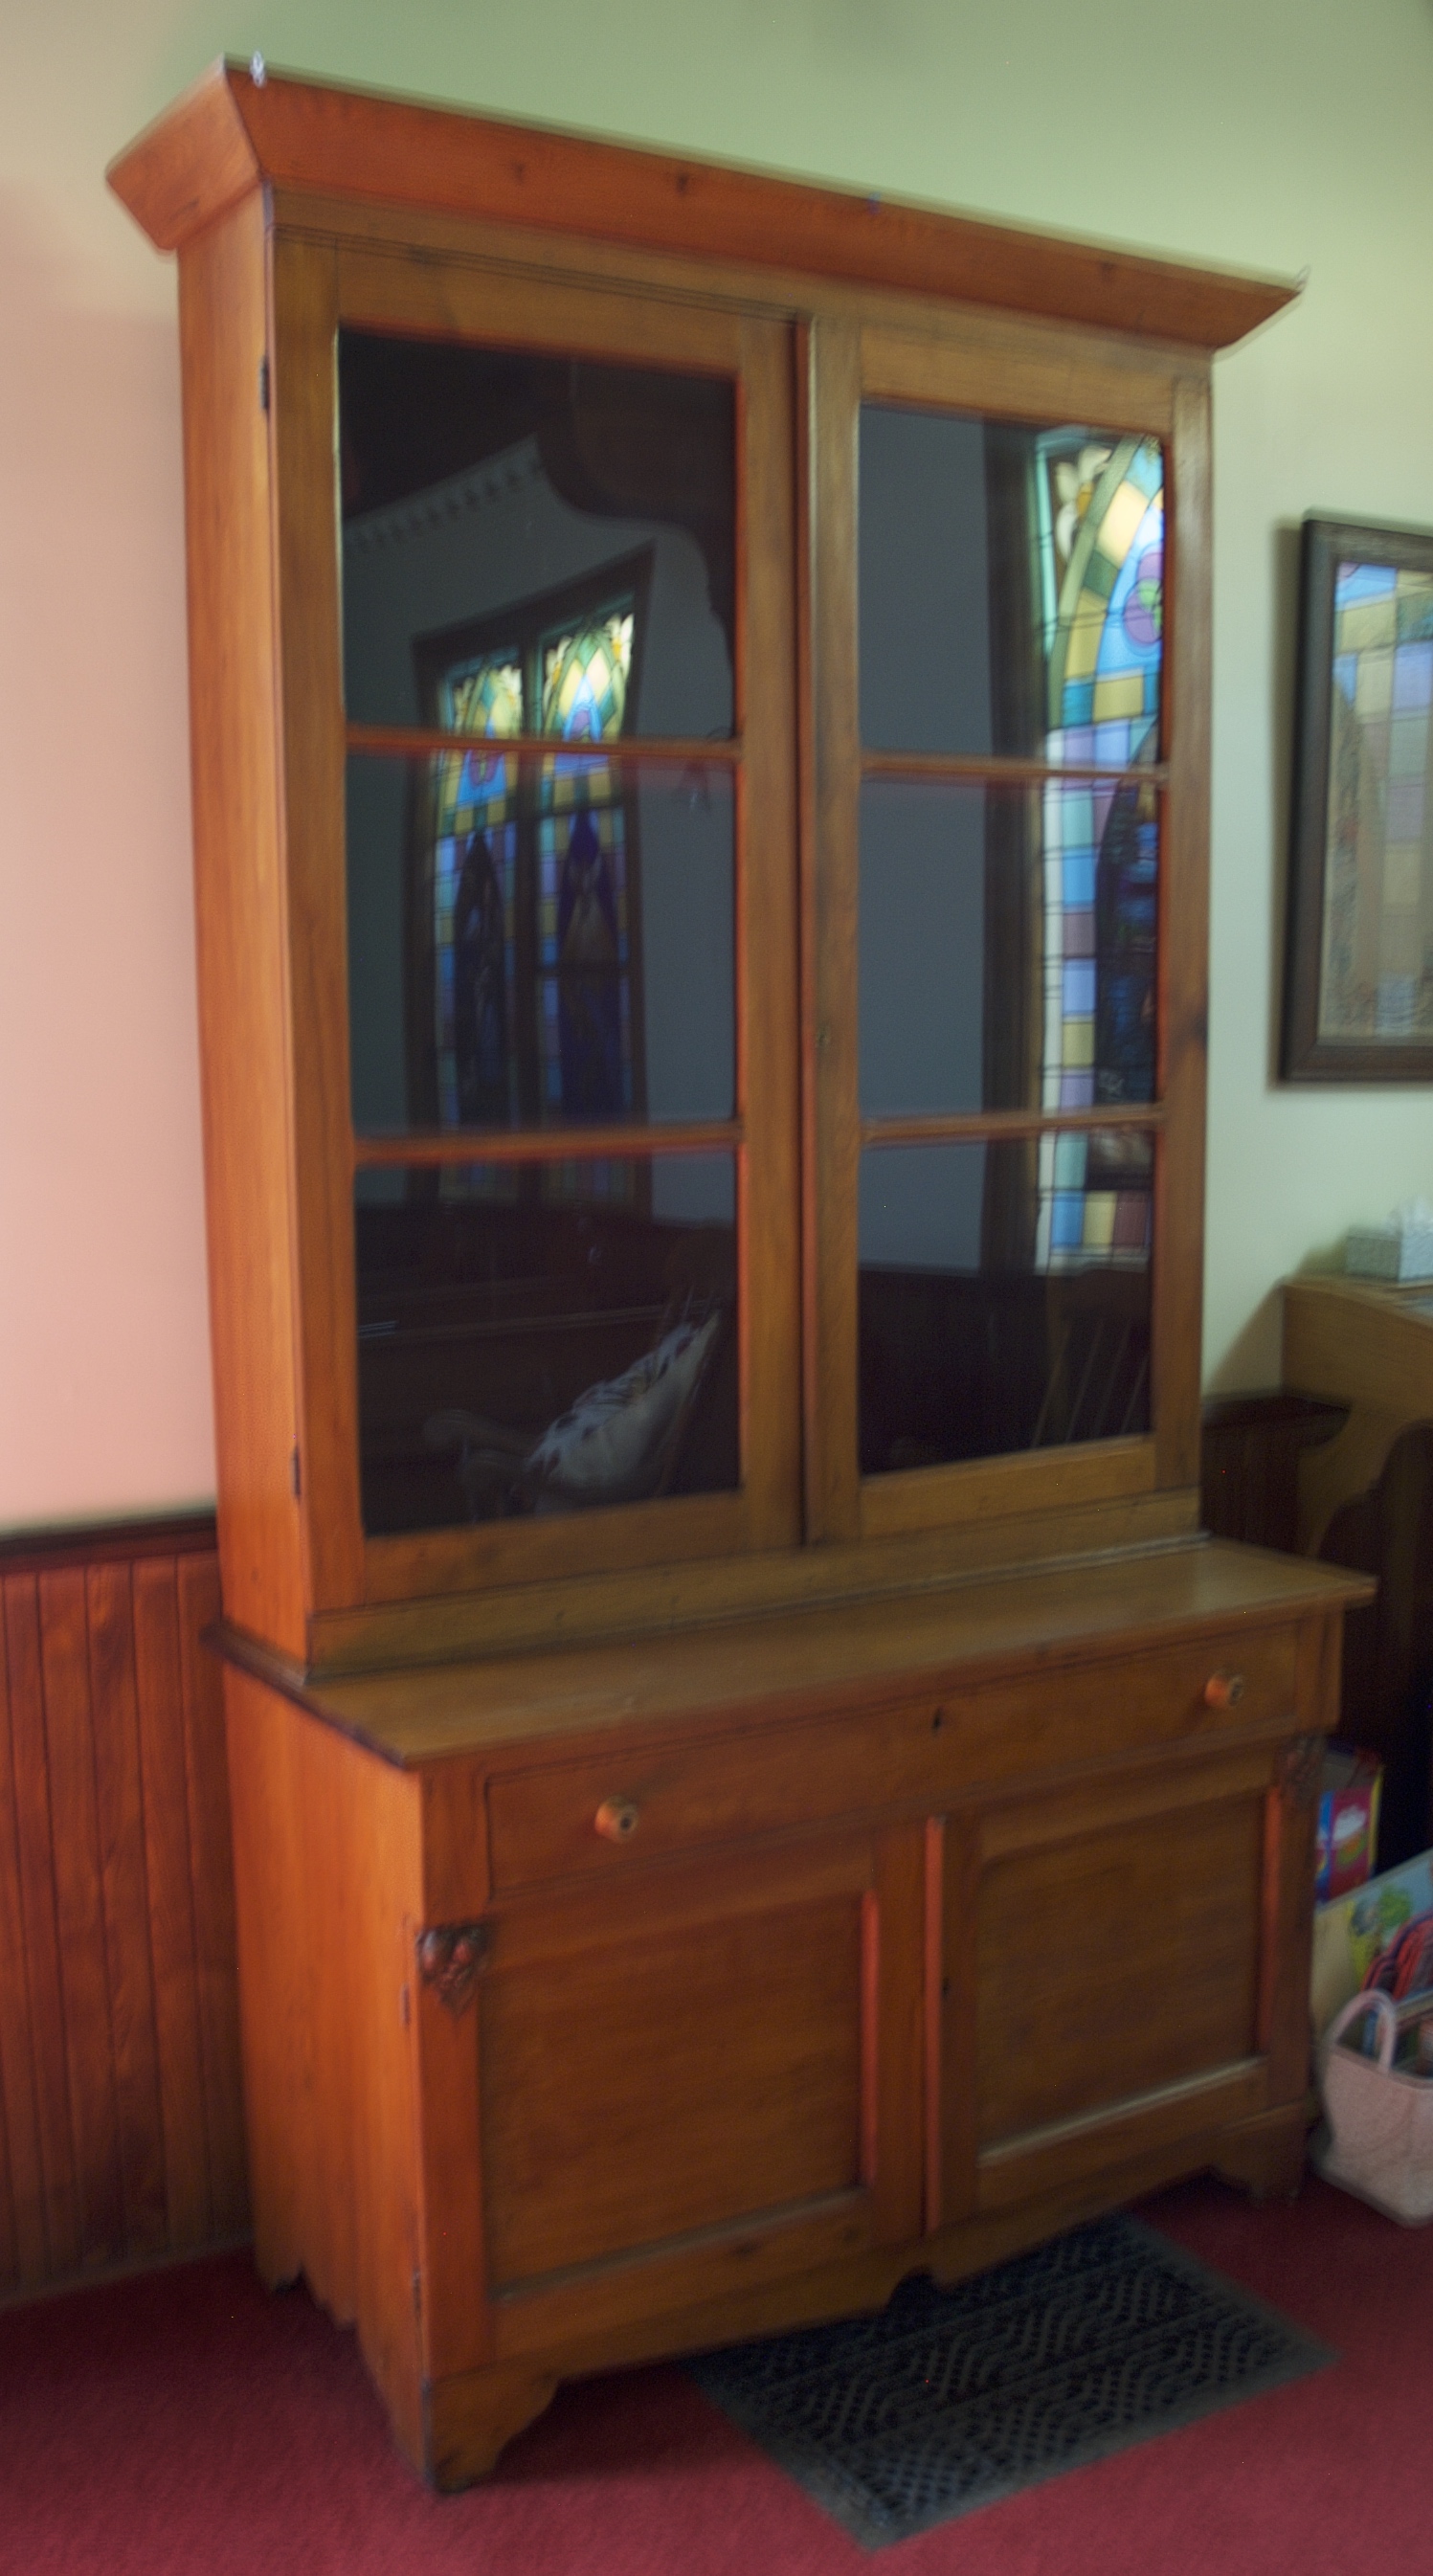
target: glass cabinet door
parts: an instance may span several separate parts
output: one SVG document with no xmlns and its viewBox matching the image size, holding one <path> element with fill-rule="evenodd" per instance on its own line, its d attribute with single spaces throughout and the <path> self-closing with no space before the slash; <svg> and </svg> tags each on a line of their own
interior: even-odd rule
<svg viewBox="0 0 1433 2576">
<path fill-rule="evenodd" d="M 851 507 L 857 532 L 844 631 L 827 629 L 825 718 L 845 798 L 822 853 L 824 910 L 851 923 L 818 1010 L 831 1028 L 842 983 L 855 992 L 854 1034 L 826 1057 L 825 1260 L 839 1263 L 843 1207 L 856 1275 L 833 1301 L 822 1372 L 846 1454 L 827 1459 L 829 1525 L 876 1533 L 1015 1504 L 1011 1470 L 1028 1461 L 1023 1509 L 1045 1490 L 1078 1501 L 1154 1484 L 1159 1351 L 1157 1222 L 1166 1140 L 1166 863 L 1174 718 L 1165 635 L 1168 399 L 1116 427 L 1043 409 L 1037 368 L 1009 410 L 1012 370 L 867 330 L 858 352 L 830 349 L 827 415 L 851 420 Z M 947 1472 L 1000 1461 L 997 1477 Z"/>
<path fill-rule="evenodd" d="M 790 388 L 779 329 L 660 307 L 351 254 L 341 259 L 327 321 L 334 406 L 326 459 L 337 559 L 325 567 L 309 527 L 311 634 L 327 590 L 339 708 L 325 752 L 338 762 L 344 1049 L 323 1071 L 341 1086 L 349 1261 L 332 1281 L 349 1342 L 347 1509 L 372 1582 L 409 1583 L 405 1541 L 455 1584 L 482 1569 L 522 1577 L 797 1536 L 795 850 L 789 502 Z"/>
<path fill-rule="evenodd" d="M 864 1474 L 1148 1432 L 1150 1417 L 1150 1227 L 1155 1139 L 1148 1125 L 1116 1123 L 1155 1102 L 1164 460 L 1159 440 L 864 403 L 860 419 L 858 648 L 863 769 L 859 822 L 858 1085 L 863 1126 L 858 1218 L 860 1463 Z M 980 1125 L 989 1110 L 1027 1123 L 1024 1134 Z"/>
</svg>

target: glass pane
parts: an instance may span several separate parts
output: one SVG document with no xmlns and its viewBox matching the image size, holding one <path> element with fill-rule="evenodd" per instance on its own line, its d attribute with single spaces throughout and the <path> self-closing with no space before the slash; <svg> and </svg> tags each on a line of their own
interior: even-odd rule
<svg viewBox="0 0 1433 2576">
<path fill-rule="evenodd" d="M 347 791 L 348 944 L 353 1122 L 360 1132 L 730 1117 L 735 1086 L 734 825 L 731 772 L 715 765 L 652 767 L 570 752 L 523 759 L 486 750 L 421 759 L 350 758 Z"/>
<path fill-rule="evenodd" d="M 1149 1430 L 1150 1262 L 1153 1144 L 1144 1133 L 1112 1129 L 1008 1141 L 865 1151 L 861 1161 L 859 1224 L 859 1392 L 861 1472 L 866 1475 L 1137 1433 Z"/>
<path fill-rule="evenodd" d="M 660 1495 L 731 1490 L 738 1485 L 735 1176 L 732 1156 L 676 1156 L 611 1161 L 363 1170 L 355 1185 L 361 1493 L 364 1527 L 372 1534 L 606 1507 Z"/>
<path fill-rule="evenodd" d="M 868 747 L 1120 766 L 1154 752 L 1160 706 L 1164 459 L 1158 442 L 1070 426 L 1042 427 L 867 404 L 860 430 L 859 634 L 861 734 Z"/>
<path fill-rule="evenodd" d="M 1156 1089 L 1159 797 L 1152 781 L 1126 780 L 1055 779 L 1036 786 L 868 781 L 862 789 L 858 937 L 860 1106 L 870 1117 L 1037 1107 L 1055 1110 L 1150 1102 Z"/>
<path fill-rule="evenodd" d="M 555 731 L 576 740 L 632 734 L 720 737 L 732 731 L 735 574 L 735 390 L 731 380 L 597 364 L 575 358 L 343 331 L 339 347 L 345 694 L 350 719 L 493 733 Z"/>
<path fill-rule="evenodd" d="M 1426 1044 L 1433 1033 L 1433 677 L 1433 574 L 1410 565 L 1341 559 L 1334 576 L 1324 907 L 1319 1004 L 1319 1038 L 1361 1044 Z"/>
</svg>

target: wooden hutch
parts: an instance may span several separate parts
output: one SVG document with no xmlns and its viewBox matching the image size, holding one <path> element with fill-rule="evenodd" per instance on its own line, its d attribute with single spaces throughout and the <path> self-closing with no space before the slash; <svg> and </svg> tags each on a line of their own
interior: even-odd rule
<svg viewBox="0 0 1433 2576">
<path fill-rule="evenodd" d="M 180 254 L 199 967 L 222 1572 L 248 2114 L 259 2265 L 354 2322 L 405 2451 L 442 2487 L 479 2476 L 564 2376 L 877 2304 L 913 2268 L 950 2279 L 1173 2176 L 1211 2164 L 1259 2189 L 1295 2183 L 1303 2151 L 1313 1788 L 1355 1576 L 1203 1540 L 1197 1532 L 1209 705 L 1209 363 L 1293 290 L 700 162 L 280 78 L 221 64 L 116 162 L 111 182 L 157 245 Z"/>
</svg>

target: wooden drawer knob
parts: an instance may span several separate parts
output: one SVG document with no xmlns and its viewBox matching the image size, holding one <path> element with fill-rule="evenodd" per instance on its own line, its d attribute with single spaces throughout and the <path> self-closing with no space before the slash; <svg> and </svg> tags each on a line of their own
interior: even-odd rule
<svg viewBox="0 0 1433 2576">
<path fill-rule="evenodd" d="M 624 1797 L 611 1797 L 603 1801 L 596 1813 L 595 1824 L 597 1832 L 613 1842 L 624 1842 L 634 1833 L 639 1822 L 640 1810 L 636 1803 Z"/>
<path fill-rule="evenodd" d="M 1205 1703 L 1212 1709 L 1221 1710 L 1233 1707 L 1242 1699 L 1245 1685 L 1243 1674 L 1227 1672 L 1214 1672 L 1205 1682 L 1203 1694 Z"/>
</svg>

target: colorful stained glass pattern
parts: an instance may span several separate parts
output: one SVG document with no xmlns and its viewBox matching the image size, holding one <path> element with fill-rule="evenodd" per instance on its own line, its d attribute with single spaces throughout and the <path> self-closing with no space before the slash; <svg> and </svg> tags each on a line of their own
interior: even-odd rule
<svg viewBox="0 0 1433 2576">
<path fill-rule="evenodd" d="M 622 733 L 634 631 L 634 613 L 629 607 L 612 612 L 599 621 L 545 639 L 541 648 L 541 730 L 572 740 L 604 741 Z"/>
<path fill-rule="evenodd" d="M 1059 573 L 1056 612 L 1048 659 L 1048 713 L 1052 736 L 1092 728 L 1091 741 L 1050 755 L 1122 766 L 1159 714 L 1161 672 L 1163 553 L 1163 457 L 1158 441 L 1126 439 L 1115 446 L 1098 472 L 1090 462 L 1086 478 L 1050 525 L 1051 574 L 1045 582 L 1046 597 Z M 1059 565 L 1058 535 L 1069 540 L 1063 567 Z"/>
<path fill-rule="evenodd" d="M 480 752 L 438 755 L 432 763 L 435 822 L 432 889 L 435 978 L 434 995 L 438 1117 L 443 1126 L 506 1122 L 514 1108 L 512 1033 L 515 963 L 516 761 Z M 522 670 L 510 654 L 494 654 L 447 674 L 441 691 L 441 711 L 448 729 L 498 737 L 523 730 Z"/>
<path fill-rule="evenodd" d="M 1320 1032 L 1334 1039 L 1397 1043 L 1433 1037 L 1433 575 L 1413 569 L 1346 560 L 1335 575 L 1327 837 L 1328 857 L 1320 999 Z"/>
<path fill-rule="evenodd" d="M 1087 1132 L 1047 1134 L 1040 1139 L 1035 1267 L 1042 1271 L 1061 1271 L 1094 1265 L 1144 1269 L 1150 1254 L 1151 1141 L 1137 1132 L 1096 1130 Z"/>
<path fill-rule="evenodd" d="M 629 819 L 620 778 L 609 760 L 556 752 L 523 778 L 517 758 L 475 751 L 438 755 L 431 764 L 435 818 L 432 875 L 438 1115 L 444 1126 L 621 1118 L 635 1108 Z M 535 705 L 539 730 L 579 744 L 620 736 L 632 663 L 636 611 L 630 599 L 539 636 L 535 645 L 474 656 L 443 674 L 437 708 L 445 729 L 499 739 L 528 731 Z M 544 1194 L 560 1198 L 620 1196 L 631 1180 L 625 1164 L 545 1167 Z M 518 1012 L 530 1012 L 535 1025 L 538 1099 L 520 1099 Z M 536 971 L 526 995 L 517 986 L 520 904 Z M 444 1175 L 444 1191 L 471 1196 L 473 1176 L 455 1170 Z"/>
<path fill-rule="evenodd" d="M 1129 438 L 1108 447 L 1055 435 L 1045 442 L 1038 491 L 1048 664 L 1049 762 L 1126 774 L 1052 780 L 1045 789 L 1045 1023 L 1042 1078 L 1043 1106 L 1066 1110 L 1149 1102 L 1155 1096 L 1159 799 L 1154 785 L 1127 776 L 1158 757 L 1162 670 L 1163 458 L 1158 441 Z M 1110 1190 L 1090 1182 L 1086 1143 L 1066 1136 L 1042 1144 L 1040 1241 L 1049 1267 L 1148 1258 L 1149 1182 Z"/>
<path fill-rule="evenodd" d="M 543 1113 L 555 1119 L 602 1120 L 630 1115 L 634 1102 L 627 812 L 611 763 L 556 755 L 542 763 L 537 838 L 538 885 L 539 1043 Z M 609 740 L 621 734 L 634 635 L 634 611 L 625 606 L 542 642 L 542 728 L 575 742 Z"/>
<path fill-rule="evenodd" d="M 511 653 L 492 654 L 446 675 L 440 689 L 440 719 L 445 730 L 491 736 L 516 736 L 524 730 L 524 689 L 521 662 Z"/>
<path fill-rule="evenodd" d="M 565 807 L 543 815 L 538 824 L 538 939 L 540 1053 L 544 1112 L 554 1118 L 607 1118 L 629 1114 L 633 1106 L 630 962 L 625 816 L 621 803 L 589 802 L 570 793 Z M 583 782 L 569 778 L 562 784 L 575 791 Z"/>
<path fill-rule="evenodd" d="M 1041 1104 L 1051 1110 L 1149 1102 L 1154 1092 L 1159 799 L 1154 783 L 1093 779 L 1048 782 L 1044 791 L 1045 940 L 1045 1026 Z"/>
</svg>

